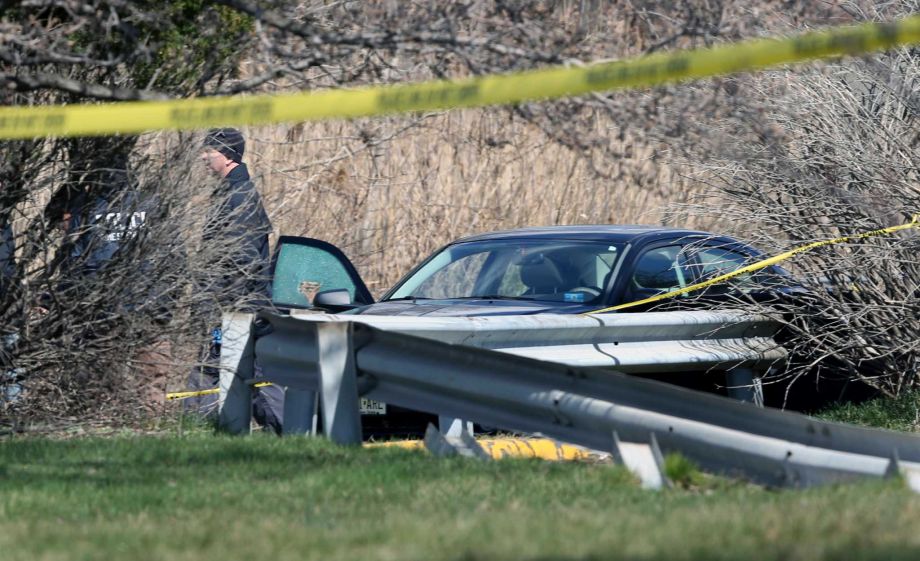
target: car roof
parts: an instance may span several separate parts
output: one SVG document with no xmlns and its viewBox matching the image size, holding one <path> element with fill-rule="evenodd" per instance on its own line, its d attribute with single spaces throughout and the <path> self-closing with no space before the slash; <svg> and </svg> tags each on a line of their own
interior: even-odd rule
<svg viewBox="0 0 920 561">
<path fill-rule="evenodd" d="M 695 237 L 710 237 L 724 239 L 731 239 L 724 236 L 718 236 L 706 232 L 649 225 L 573 225 L 571 226 L 554 226 L 532 227 L 484 233 L 466 237 L 457 240 L 452 243 L 458 243 L 499 239 L 552 239 L 591 240 L 615 243 L 635 243 L 652 239 L 690 236 Z"/>
</svg>

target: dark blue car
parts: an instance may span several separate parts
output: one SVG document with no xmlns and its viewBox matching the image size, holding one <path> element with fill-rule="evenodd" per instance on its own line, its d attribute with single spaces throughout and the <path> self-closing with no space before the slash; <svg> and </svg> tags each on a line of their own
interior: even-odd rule
<svg viewBox="0 0 920 561">
<path fill-rule="evenodd" d="M 603 225 L 529 228 L 482 234 L 463 238 L 445 246 L 418 265 L 375 302 L 354 267 L 341 251 L 327 242 L 299 237 L 281 237 L 273 266 L 273 300 L 279 308 L 314 308 L 337 313 L 412 316 L 474 316 L 551 313 L 572 314 L 589 312 L 670 292 L 735 270 L 765 257 L 760 251 L 737 240 L 704 232 L 648 226 L 619 226 Z M 767 299 L 796 288 L 787 272 L 776 266 L 755 273 L 739 275 L 728 282 L 658 302 L 624 308 L 624 312 L 709 306 L 728 299 Z M 361 401 L 365 437 L 418 435 L 428 422 L 438 422 L 433 416 L 365 400 Z M 680 384 L 715 392 L 724 380 L 685 376 Z"/>
<path fill-rule="evenodd" d="M 281 237 L 274 270 L 274 300 L 279 307 L 317 307 L 331 311 L 357 314 L 431 316 L 475 316 L 509 314 L 580 313 L 636 301 L 678 289 L 735 270 L 765 257 L 760 251 L 735 239 L 697 231 L 648 226 L 618 226 L 602 225 L 528 228 L 476 235 L 455 241 L 429 256 L 375 302 L 356 270 L 340 250 L 325 242 L 306 238 Z M 707 299 L 747 295 L 756 298 L 790 279 L 783 269 L 773 266 L 756 273 L 741 275 L 728 282 L 705 290 Z M 664 305 L 690 305 L 698 294 L 685 294 Z M 656 303 L 623 309 L 630 312 L 645 311 Z"/>
</svg>

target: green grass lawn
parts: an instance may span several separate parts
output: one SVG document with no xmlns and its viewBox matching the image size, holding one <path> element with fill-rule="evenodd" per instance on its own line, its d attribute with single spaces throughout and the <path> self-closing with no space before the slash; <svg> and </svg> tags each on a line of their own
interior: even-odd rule
<svg viewBox="0 0 920 561">
<path fill-rule="evenodd" d="M 878 398 L 856 404 L 850 403 L 837 404 L 817 413 L 816 416 L 827 420 L 910 432 L 917 432 L 920 428 L 920 390 L 906 391 L 896 398 Z"/>
<path fill-rule="evenodd" d="M 233 438 L 197 431 L 184 436 L 83 438 L 65 441 L 31 437 L 0 440 L 0 560 L 159 559 L 167 560 L 438 559 L 765 559 L 813 561 L 823 559 L 920 559 L 920 500 L 897 481 L 874 481 L 802 491 L 775 491 L 695 474 L 692 486 L 656 492 L 642 491 L 625 470 L 610 465 L 513 460 L 486 463 L 462 459 L 440 459 L 404 450 L 341 448 L 321 440 L 281 439 L 265 436 Z M 687 466 L 671 459 L 677 470 L 687 474 Z"/>
</svg>

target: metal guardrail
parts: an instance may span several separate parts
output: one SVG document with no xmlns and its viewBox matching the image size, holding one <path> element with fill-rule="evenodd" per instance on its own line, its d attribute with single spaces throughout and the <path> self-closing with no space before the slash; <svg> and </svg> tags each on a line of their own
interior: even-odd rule
<svg viewBox="0 0 920 561">
<path fill-rule="evenodd" d="M 920 438 L 912 435 L 823 422 L 798 414 L 760 408 L 737 401 L 599 369 L 546 362 L 502 352 L 441 342 L 327 317 L 290 317 L 262 314 L 272 328 L 257 337 L 250 330 L 252 315 L 237 314 L 226 317 L 222 362 L 220 422 L 230 432 L 248 431 L 254 351 L 268 379 L 288 387 L 284 427 L 298 427 L 296 416 L 311 408 L 318 391 L 327 436 L 340 443 L 360 443 L 359 395 L 413 409 L 465 419 L 510 430 L 536 433 L 595 449 L 610 450 L 615 434 L 623 441 L 647 442 L 654 438 L 664 452 L 678 451 L 707 469 L 721 473 L 738 474 L 767 484 L 804 486 L 861 476 L 883 476 L 897 469 L 920 471 Z"/>
<path fill-rule="evenodd" d="M 603 314 L 588 316 L 547 314 L 519 316 L 437 317 L 362 316 L 321 314 L 295 311 L 291 317 L 326 322 L 346 321 L 360 323 L 388 331 L 408 334 L 447 343 L 494 350 L 535 359 L 585 367 L 611 368 L 623 373 L 672 373 L 676 375 L 721 370 L 725 372 L 729 395 L 737 399 L 760 402 L 759 373 L 786 359 L 786 351 L 772 339 L 780 327 L 778 322 L 766 316 L 742 311 L 705 311 L 655 312 L 639 314 Z"/>
<path fill-rule="evenodd" d="M 295 311 L 291 317 L 313 321 L 362 323 L 385 331 L 408 334 L 452 344 L 497 350 L 536 359 L 589 367 L 614 367 L 620 371 L 629 373 L 708 370 L 723 365 L 765 368 L 786 358 L 786 351 L 772 340 L 780 325 L 767 316 L 735 311 L 707 311 L 653 312 L 640 314 L 568 315 L 548 314 L 513 316 L 455 317 L 433 317 L 369 316 L 299 313 Z"/>
</svg>

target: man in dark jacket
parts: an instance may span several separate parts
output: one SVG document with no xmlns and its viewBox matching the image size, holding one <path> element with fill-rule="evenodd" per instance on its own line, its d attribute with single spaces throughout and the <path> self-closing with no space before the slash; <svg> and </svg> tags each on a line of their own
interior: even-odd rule
<svg viewBox="0 0 920 561">
<path fill-rule="evenodd" d="M 94 182 L 67 186 L 58 191 L 46 207 L 46 217 L 52 222 L 60 223 L 65 235 L 56 257 L 61 277 L 54 290 L 62 301 L 77 301 L 86 290 L 96 302 L 103 291 L 113 290 L 107 305 L 99 310 L 109 314 L 141 311 L 159 322 L 169 321 L 172 287 L 156 276 L 158 261 L 165 261 L 172 255 L 151 254 L 148 223 L 153 218 L 162 219 L 159 199 L 156 194 L 142 191 L 124 170 L 111 169 L 98 176 Z"/>
<path fill-rule="evenodd" d="M 154 197 L 139 198 L 138 193 L 123 185 L 121 191 L 100 192 L 82 191 L 68 203 L 63 215 L 65 231 L 69 237 L 69 244 L 65 247 L 68 252 L 62 267 L 66 272 L 82 275 L 91 275 L 101 270 L 109 263 L 128 245 L 138 243 L 137 236 L 144 231 L 148 215 L 158 204 Z"/>
<path fill-rule="evenodd" d="M 64 314 L 60 329 L 66 329 L 70 317 L 79 318 L 80 327 L 68 335 L 76 346 L 100 345 L 110 348 L 113 332 L 124 338 L 123 362 L 131 366 L 130 374 L 140 385 L 142 405 L 155 412 L 161 409 L 171 368 L 171 341 L 159 331 L 171 320 L 175 297 L 179 289 L 169 268 L 169 260 L 177 257 L 175 249 L 153 241 L 150 225 L 161 225 L 166 211 L 161 206 L 159 197 L 148 189 L 142 189 L 127 170 L 128 161 L 112 159 L 112 167 L 93 171 L 89 179 L 63 186 L 52 198 L 45 210 L 48 221 L 60 224 L 64 234 L 63 243 L 56 255 L 60 276 L 52 291 L 41 296 L 39 302 L 48 305 L 58 302 L 55 314 Z"/>
<path fill-rule="evenodd" d="M 245 146 L 242 134 L 234 128 L 212 129 L 206 137 L 201 157 L 207 168 L 221 179 L 211 196 L 211 207 L 206 219 L 202 239 L 206 254 L 213 257 L 208 275 L 199 282 L 199 290 L 209 297 L 214 308 L 213 314 L 217 320 L 218 311 L 252 310 L 270 302 L 269 255 L 269 238 L 272 228 L 258 193 L 242 160 Z M 253 404 L 253 415 L 257 422 L 280 434 L 284 391 L 273 385 L 256 389 Z M 203 367 L 194 369 L 189 384 L 196 389 L 207 389 L 216 387 L 219 381 L 219 372 L 216 366 L 219 362 L 222 335 L 220 327 L 212 328 L 212 338 Z M 202 411 L 214 410 L 216 403 L 216 396 L 211 395 L 187 401 L 187 406 Z"/>
<path fill-rule="evenodd" d="M 206 137 L 202 159 L 207 167 L 221 179 L 211 196 L 212 206 L 207 216 L 203 234 L 203 242 L 208 248 L 208 253 L 218 257 L 214 264 L 215 274 L 206 279 L 204 288 L 222 308 L 234 307 L 248 309 L 270 301 L 269 266 L 269 237 L 272 227 L 259 195 L 242 160 L 245 145 L 242 135 L 235 129 L 214 129 Z"/>
</svg>

